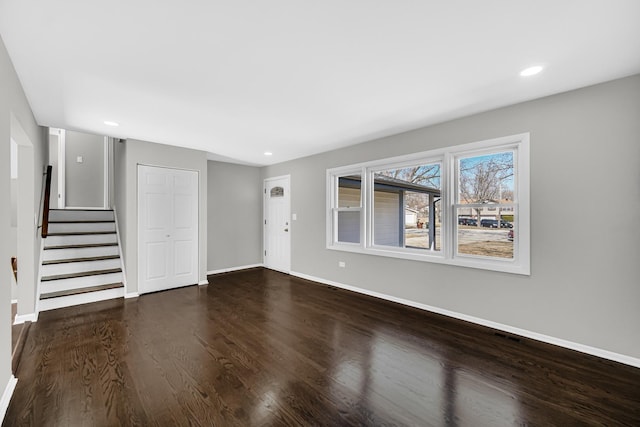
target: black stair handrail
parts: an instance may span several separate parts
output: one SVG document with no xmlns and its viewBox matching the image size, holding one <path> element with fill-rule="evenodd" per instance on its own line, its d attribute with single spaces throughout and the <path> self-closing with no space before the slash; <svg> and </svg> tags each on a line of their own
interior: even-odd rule
<svg viewBox="0 0 640 427">
<path fill-rule="evenodd" d="M 51 186 L 52 164 L 47 166 L 46 174 L 45 189 L 44 198 L 42 226 L 41 234 L 42 238 L 47 238 L 48 234 L 49 216 L 50 194 L 51 190 Z"/>
</svg>

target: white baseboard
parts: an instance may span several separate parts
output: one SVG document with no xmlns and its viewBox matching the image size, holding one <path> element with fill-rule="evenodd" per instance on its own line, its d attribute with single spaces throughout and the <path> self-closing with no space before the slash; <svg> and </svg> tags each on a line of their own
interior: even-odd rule
<svg viewBox="0 0 640 427">
<path fill-rule="evenodd" d="M 259 264 L 255 264 L 240 266 L 209 271 L 208 270 L 207 275 L 212 275 L 230 272 L 248 269 L 260 267 L 262 267 L 265 265 L 261 263 Z"/>
<path fill-rule="evenodd" d="M 14 325 L 22 324 L 28 321 L 31 322 L 37 322 L 38 317 L 38 313 L 30 313 L 28 314 L 20 315 L 16 314 L 14 321 Z"/>
<path fill-rule="evenodd" d="M 206 280 L 200 280 L 202 281 L 198 282 L 198 285 L 207 285 L 209 284 L 208 280 L 204 279 Z"/>
<path fill-rule="evenodd" d="M 483 326 L 555 345 L 639 368 L 640 368 L 640 358 L 633 357 L 586 345 L 538 333 L 483 319 L 420 303 L 364 289 L 301 273 L 291 271 L 290 274 L 297 277 L 363 294 L 398 303 L 408 306 L 477 324 Z"/>
<path fill-rule="evenodd" d="M 131 293 L 125 293 L 124 298 L 127 299 L 131 298 L 135 298 L 139 297 L 139 293 L 137 292 L 133 292 Z"/>
<path fill-rule="evenodd" d="M 5 389 L 1 399 L 0 400 L 0 424 L 3 420 L 7 410 L 10 403 L 11 398 L 16 386 L 18 379 L 13 375 L 11 375 Z"/>
</svg>

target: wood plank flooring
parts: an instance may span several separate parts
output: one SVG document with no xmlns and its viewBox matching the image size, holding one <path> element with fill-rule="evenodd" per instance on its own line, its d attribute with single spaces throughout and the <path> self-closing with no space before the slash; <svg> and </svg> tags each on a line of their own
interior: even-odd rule
<svg viewBox="0 0 640 427">
<path fill-rule="evenodd" d="M 39 321 L 31 326 L 17 374 L 18 383 L 4 421 L 3 426 L 344 426 L 353 425 L 378 426 L 407 425 L 413 426 L 610 425 L 640 426 L 640 369 L 522 338 L 496 335 L 494 330 L 262 269 L 210 276 L 210 284 L 152 294 L 129 300 L 114 300 L 40 313 Z"/>
</svg>

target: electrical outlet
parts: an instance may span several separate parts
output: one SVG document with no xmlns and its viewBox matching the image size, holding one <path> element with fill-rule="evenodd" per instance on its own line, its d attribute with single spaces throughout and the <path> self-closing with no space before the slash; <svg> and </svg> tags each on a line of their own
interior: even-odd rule
<svg viewBox="0 0 640 427">
<path fill-rule="evenodd" d="M 338 265 L 340 268 L 344 268 L 346 267 L 346 263 L 344 261 L 340 261 L 339 260 Z"/>
</svg>

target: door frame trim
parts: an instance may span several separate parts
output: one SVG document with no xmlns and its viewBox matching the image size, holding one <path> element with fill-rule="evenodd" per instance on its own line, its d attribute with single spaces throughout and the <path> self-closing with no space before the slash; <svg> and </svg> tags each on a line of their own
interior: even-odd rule
<svg viewBox="0 0 640 427">
<path fill-rule="evenodd" d="M 292 195 L 291 184 L 291 174 L 265 178 L 263 181 L 263 221 L 262 225 L 263 231 L 263 240 L 262 263 L 265 268 L 272 268 L 267 266 L 266 260 L 267 238 L 266 228 L 267 204 L 267 195 L 266 190 L 267 186 L 267 182 L 283 179 L 287 179 L 289 190 L 289 210 L 288 214 L 290 219 L 290 229 L 292 231 L 291 208 Z M 287 271 L 281 271 L 288 274 L 291 270 L 291 231 L 290 231 L 288 235 L 289 256 L 288 263 L 289 267 Z"/>
<path fill-rule="evenodd" d="M 66 130 L 61 128 L 49 128 L 49 135 L 58 135 L 57 170 L 57 183 L 59 198 L 56 194 L 58 209 L 71 209 L 108 210 L 111 206 L 111 188 L 110 181 L 114 175 L 113 170 L 113 162 L 110 155 L 111 140 L 109 136 L 103 136 L 103 183 L 102 187 L 103 195 L 102 206 L 85 207 L 79 206 L 68 206 L 66 203 L 66 195 L 65 191 L 66 179 Z M 48 149 L 50 150 L 50 144 Z"/>
</svg>

